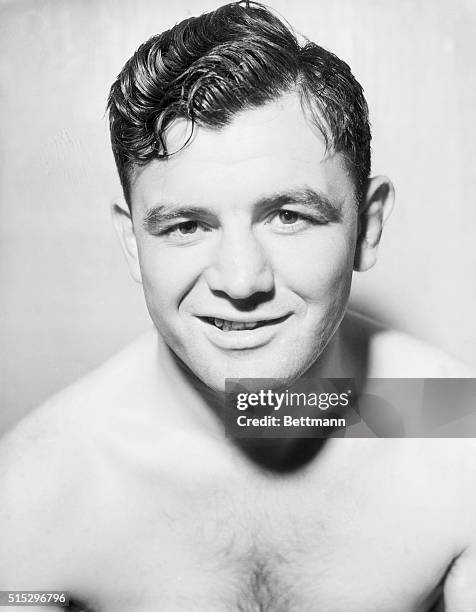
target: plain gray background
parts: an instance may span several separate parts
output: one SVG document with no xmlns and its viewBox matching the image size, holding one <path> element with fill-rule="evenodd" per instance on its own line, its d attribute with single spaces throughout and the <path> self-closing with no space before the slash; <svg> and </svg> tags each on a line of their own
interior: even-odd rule
<svg viewBox="0 0 476 612">
<path fill-rule="evenodd" d="M 120 188 L 110 152 L 104 111 L 108 88 L 126 60 L 143 40 L 188 16 L 216 8 L 225 2 L 200 0 L 16 0 L 1 3 L 0 228 L 0 433 L 53 392 L 77 379 L 150 326 L 140 288 L 130 280 L 110 223 L 109 204 Z M 301 32 L 347 61 L 364 87 L 373 122 L 373 173 L 387 173 L 396 184 L 397 205 L 384 233 L 379 262 L 374 270 L 354 277 L 352 302 L 361 310 L 444 349 L 461 360 L 476 366 L 476 36 L 476 3 L 472 0 L 270 0 L 270 4 Z"/>
</svg>

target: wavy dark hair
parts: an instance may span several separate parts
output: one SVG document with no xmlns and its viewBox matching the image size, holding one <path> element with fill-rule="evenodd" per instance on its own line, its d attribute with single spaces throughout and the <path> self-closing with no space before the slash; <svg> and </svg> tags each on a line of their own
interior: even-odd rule
<svg viewBox="0 0 476 612">
<path fill-rule="evenodd" d="M 370 145 L 371 137 L 367 106 L 362 89 L 347 64 L 332 53 L 312 42 L 299 43 L 296 34 L 264 5 L 252 2 L 238 2 L 225 5 L 212 12 L 187 19 L 143 43 L 125 65 L 110 90 L 108 105 L 112 148 L 125 197 L 130 207 L 130 190 L 131 172 L 135 165 L 144 165 L 153 159 L 164 159 L 177 151 L 168 151 L 165 130 L 176 118 L 186 118 L 193 125 L 220 128 L 227 125 L 238 111 L 259 107 L 287 93 L 296 92 L 325 139 L 327 150 L 343 152 L 355 179 L 357 201 L 362 201 L 370 171 Z"/>
</svg>

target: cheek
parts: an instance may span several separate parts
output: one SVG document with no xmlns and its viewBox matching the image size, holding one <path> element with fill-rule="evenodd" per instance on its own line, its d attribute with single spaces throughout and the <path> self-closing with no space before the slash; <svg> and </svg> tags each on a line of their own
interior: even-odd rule
<svg viewBox="0 0 476 612">
<path fill-rule="evenodd" d="M 194 285 L 203 267 L 203 258 L 196 253 L 192 257 L 188 248 L 164 247 L 151 243 L 139 246 L 139 254 L 144 292 L 149 309 L 153 309 L 156 313 L 160 314 L 171 309 L 175 309 L 182 299 Z"/>
<path fill-rule="evenodd" d="M 279 259 L 275 265 L 284 284 L 307 302 L 314 302 L 333 301 L 342 294 L 346 295 L 352 274 L 354 256 L 351 237 L 341 233 L 324 236 L 302 237 L 302 240 L 294 240 L 292 248 L 286 252 L 281 248 Z"/>
</svg>

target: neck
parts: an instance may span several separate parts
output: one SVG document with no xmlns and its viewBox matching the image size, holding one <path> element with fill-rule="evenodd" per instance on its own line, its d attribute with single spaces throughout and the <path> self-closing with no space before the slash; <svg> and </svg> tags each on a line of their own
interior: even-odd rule
<svg viewBox="0 0 476 612">
<path fill-rule="evenodd" d="M 209 388 L 190 369 L 163 341 L 159 335 L 158 357 L 161 369 L 164 371 L 168 385 L 175 393 L 180 413 L 178 419 L 216 439 L 224 440 L 224 418 L 225 392 Z M 298 469 L 310 461 L 324 444 L 325 440 L 321 438 L 289 438 L 245 439 L 235 440 L 235 446 L 253 463 L 268 470 L 282 472 Z M 303 378 L 316 381 L 321 378 L 350 378 L 354 374 L 345 347 L 345 342 L 339 328 L 320 356 L 292 386 L 298 385 Z M 313 408 L 309 411 L 309 416 L 321 411 Z"/>
</svg>

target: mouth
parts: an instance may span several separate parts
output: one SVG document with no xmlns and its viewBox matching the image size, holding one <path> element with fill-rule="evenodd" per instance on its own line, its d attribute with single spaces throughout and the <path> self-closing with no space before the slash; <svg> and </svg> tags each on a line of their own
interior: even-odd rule
<svg viewBox="0 0 476 612">
<path fill-rule="evenodd" d="M 291 315 L 287 314 L 284 316 L 262 320 L 252 320 L 242 321 L 230 320 L 214 317 L 200 316 L 199 318 L 210 325 L 219 329 L 224 332 L 252 330 L 263 327 L 278 324 L 286 320 Z"/>
</svg>

